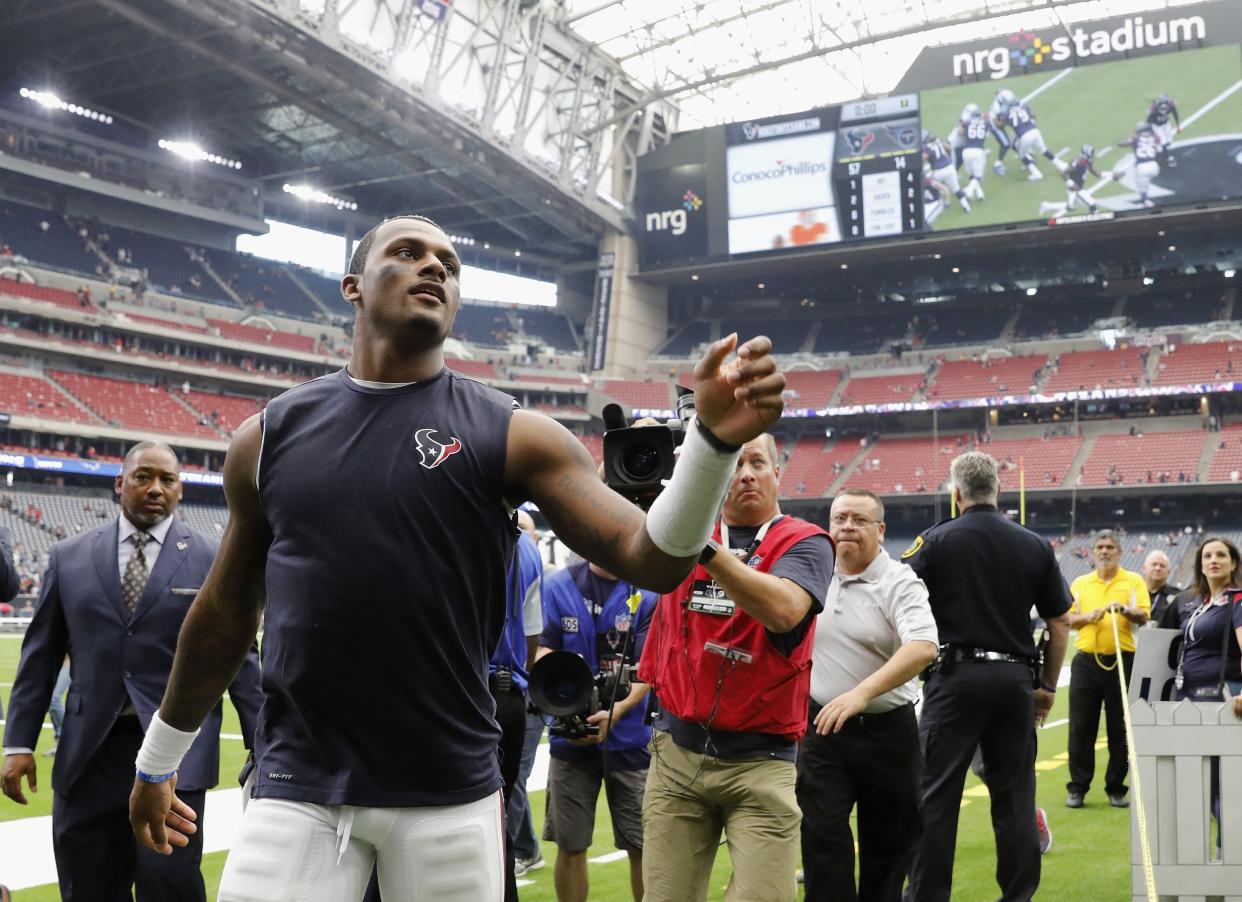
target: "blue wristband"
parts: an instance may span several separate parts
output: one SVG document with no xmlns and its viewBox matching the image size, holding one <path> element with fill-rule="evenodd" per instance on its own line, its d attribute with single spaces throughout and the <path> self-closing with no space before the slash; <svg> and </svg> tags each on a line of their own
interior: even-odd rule
<svg viewBox="0 0 1242 902">
<path fill-rule="evenodd" d="M 137 778 L 145 782 L 156 784 L 165 782 L 176 775 L 176 771 L 160 775 L 154 775 L 145 773 L 139 770 L 136 773 Z"/>
</svg>

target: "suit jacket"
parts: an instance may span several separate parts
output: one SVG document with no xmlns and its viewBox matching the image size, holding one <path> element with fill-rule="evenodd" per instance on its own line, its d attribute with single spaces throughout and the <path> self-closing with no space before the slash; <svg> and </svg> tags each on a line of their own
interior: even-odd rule
<svg viewBox="0 0 1242 902">
<path fill-rule="evenodd" d="M 65 701 L 65 717 L 52 775 L 54 789 L 68 795 L 123 709 L 131 702 L 145 730 L 159 706 L 167 684 L 182 622 L 214 559 L 217 544 L 178 521 L 172 523 L 132 618 L 123 606 L 118 563 L 119 519 L 53 545 L 33 620 L 26 635 L 11 696 L 4 746 L 34 748 L 64 655 L 70 656 L 72 684 Z M 218 784 L 221 702 L 210 712 L 178 773 L 178 788 L 203 790 Z M 257 651 L 252 647 L 228 693 L 239 715 L 245 745 L 251 749 L 261 696 Z"/>
<path fill-rule="evenodd" d="M 10 530 L 6 527 L 0 527 L 0 602 L 9 602 L 18 594 L 20 587 L 17 571 L 13 561 L 12 547 Z"/>
</svg>

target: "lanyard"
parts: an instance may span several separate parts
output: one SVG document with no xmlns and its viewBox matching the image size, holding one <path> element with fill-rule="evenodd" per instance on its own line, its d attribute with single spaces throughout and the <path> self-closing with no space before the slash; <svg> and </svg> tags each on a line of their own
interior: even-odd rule
<svg viewBox="0 0 1242 902">
<path fill-rule="evenodd" d="M 1223 592 L 1215 597 L 1207 599 L 1192 613 L 1187 623 L 1186 628 L 1187 638 L 1192 641 L 1196 639 L 1195 632 L 1195 628 L 1198 618 L 1212 608 L 1227 603 Z"/>
<path fill-rule="evenodd" d="M 783 514 L 777 514 L 761 526 L 747 549 L 733 549 L 729 548 L 728 527 L 722 518 L 720 524 L 721 546 L 740 558 L 749 558 L 763 541 L 771 525 L 783 517 Z"/>
</svg>

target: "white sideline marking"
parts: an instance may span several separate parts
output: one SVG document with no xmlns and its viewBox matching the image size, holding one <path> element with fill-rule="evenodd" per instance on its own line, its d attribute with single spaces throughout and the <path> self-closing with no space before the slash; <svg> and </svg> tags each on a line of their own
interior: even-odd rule
<svg viewBox="0 0 1242 902">
<path fill-rule="evenodd" d="M 1034 98 L 1063 79 L 1069 76 L 1075 70 L 1071 68 L 1066 68 L 1049 80 L 1036 88 L 1030 93 L 1021 99 L 1021 103 L 1027 103 Z"/>
<path fill-rule="evenodd" d="M 1197 120 L 1210 111 L 1240 89 L 1242 89 L 1242 80 L 1239 80 L 1219 94 L 1181 123 L 1181 129 L 1184 130 L 1194 124 Z"/>
<path fill-rule="evenodd" d="M 588 859 L 588 862 L 596 864 L 605 864 L 626 859 L 629 854 L 625 851 L 619 850 L 604 855 Z"/>
<path fill-rule="evenodd" d="M 4 881 L 12 889 L 17 890 L 56 882 L 57 878 L 52 847 L 51 816 L 43 816 L 0 823 L 0 848 L 6 849 Z M 210 853 L 226 850 L 232 846 L 241 817 L 241 788 L 208 791 L 204 825 L 204 853 Z"/>
</svg>

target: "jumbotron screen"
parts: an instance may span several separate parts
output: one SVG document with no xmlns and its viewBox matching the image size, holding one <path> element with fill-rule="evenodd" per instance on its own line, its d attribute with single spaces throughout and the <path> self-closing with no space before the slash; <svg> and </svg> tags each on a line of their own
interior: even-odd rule
<svg viewBox="0 0 1242 902">
<path fill-rule="evenodd" d="M 924 91 L 920 95 L 926 176 L 924 218 L 928 228 L 937 231 L 1094 215 L 1104 218 L 1147 208 L 1230 200 L 1242 196 L 1242 49 L 1229 45 L 1028 74 Z"/>
<path fill-rule="evenodd" d="M 893 96 L 685 133 L 640 159 L 635 200 L 642 267 L 681 265 L 761 254 L 782 254 L 832 244 L 1025 224 L 1065 225 L 1124 216 L 1141 210 L 1242 200 L 1242 3 L 1196 3 L 1142 16 L 1115 17 L 1048 33 L 1021 31 L 1006 37 L 927 49 L 918 57 Z"/>
</svg>

